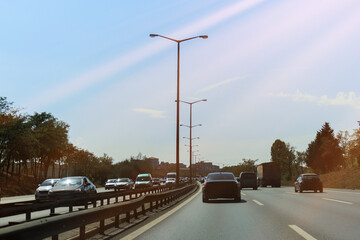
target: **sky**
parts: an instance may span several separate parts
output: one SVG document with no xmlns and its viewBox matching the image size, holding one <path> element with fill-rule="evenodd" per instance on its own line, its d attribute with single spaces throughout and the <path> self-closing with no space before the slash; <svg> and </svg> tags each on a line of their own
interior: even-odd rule
<svg viewBox="0 0 360 240">
<path fill-rule="evenodd" d="M 177 44 L 161 37 L 150 38 L 149 33 L 158 34 L 179 40 L 201 35 L 208 35 L 208 39 L 198 38 L 180 43 L 180 99 L 189 102 L 207 99 L 192 106 L 192 123 L 203 125 L 193 128 L 193 144 L 197 160 L 208 161 L 221 166 L 236 165 L 244 159 L 258 159 L 258 163 L 269 161 L 271 145 L 277 138 L 288 143 L 299 151 L 304 151 L 325 122 L 329 122 L 335 132 L 356 129 L 360 118 L 360 1 L 356 0 L 246 0 L 236 1 L 232 0 L 168 1 L 164 0 L 114 1 L 26 1 L 6 0 L 0 2 L 0 96 L 6 97 L 25 113 L 48 112 L 70 125 L 69 134 L 70 142 L 99 156 L 105 153 L 118 162 L 141 153 L 149 157 L 158 157 L 160 161 L 175 162 L 176 145 L 176 104 Z M 180 162 L 189 165 L 189 146 L 189 127 L 180 127 Z M 189 125 L 189 105 L 180 103 L 180 124 Z"/>
</svg>

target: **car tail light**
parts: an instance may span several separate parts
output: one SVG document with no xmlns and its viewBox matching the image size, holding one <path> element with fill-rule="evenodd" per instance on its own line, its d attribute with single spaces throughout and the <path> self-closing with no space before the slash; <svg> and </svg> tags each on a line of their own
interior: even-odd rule
<svg viewBox="0 0 360 240">
<path fill-rule="evenodd" d="M 204 183 L 204 189 L 206 187 L 207 183 Z"/>
</svg>

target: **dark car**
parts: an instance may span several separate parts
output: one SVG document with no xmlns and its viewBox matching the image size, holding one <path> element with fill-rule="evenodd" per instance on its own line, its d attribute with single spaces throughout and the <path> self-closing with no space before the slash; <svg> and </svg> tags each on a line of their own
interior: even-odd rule
<svg viewBox="0 0 360 240">
<path fill-rule="evenodd" d="M 114 187 L 115 191 L 120 190 L 130 190 L 134 188 L 134 184 L 133 180 L 132 180 L 129 178 L 118 178 L 116 182 Z"/>
<path fill-rule="evenodd" d="M 38 185 L 38 187 L 35 192 L 35 199 L 38 200 L 48 199 L 48 194 L 49 190 L 53 188 L 53 186 L 61 179 L 46 179 L 46 180 L 42 182 L 42 183 Z"/>
<path fill-rule="evenodd" d="M 208 202 L 209 199 L 226 198 L 234 198 L 234 200 L 239 202 L 241 201 L 240 186 L 233 173 L 227 172 L 217 172 L 213 173 L 209 173 L 207 177 L 202 190 L 202 198 L 203 202 Z"/>
<path fill-rule="evenodd" d="M 314 173 L 307 173 L 305 174 L 301 174 L 297 179 L 294 184 L 295 192 L 302 192 L 305 190 L 312 190 L 315 192 L 320 191 L 318 192 L 323 192 L 323 185 L 318 175 Z"/>
<path fill-rule="evenodd" d="M 52 199 L 58 199 L 71 198 L 90 195 L 92 194 L 96 194 L 97 191 L 95 186 L 87 177 L 83 176 L 77 176 L 75 177 L 66 177 L 59 180 L 49 192 L 49 198 Z"/>
<path fill-rule="evenodd" d="M 240 179 L 241 188 L 253 188 L 253 190 L 257 190 L 258 186 L 257 181 L 257 177 L 256 173 L 252 172 L 241 172 L 239 177 Z"/>
<path fill-rule="evenodd" d="M 160 186 L 161 182 L 160 178 L 153 178 L 152 180 L 153 186 Z"/>
</svg>

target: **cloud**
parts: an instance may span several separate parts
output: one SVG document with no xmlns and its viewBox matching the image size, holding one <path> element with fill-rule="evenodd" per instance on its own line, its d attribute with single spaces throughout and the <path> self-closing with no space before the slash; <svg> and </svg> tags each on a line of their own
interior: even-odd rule
<svg viewBox="0 0 360 240">
<path fill-rule="evenodd" d="M 165 118 L 168 117 L 164 115 L 165 113 L 165 111 L 155 110 L 151 109 L 139 108 L 135 108 L 133 109 L 132 110 L 132 111 L 137 112 L 144 113 L 148 114 L 151 118 Z"/>
<path fill-rule="evenodd" d="M 139 63 L 172 45 L 170 41 L 154 41 L 145 45 L 137 47 L 136 49 L 125 54 L 110 60 L 91 69 L 60 84 L 31 100 L 28 105 L 30 109 L 35 109 L 53 104 L 60 101 L 65 98 L 83 90 L 90 86 L 102 81 L 130 67 Z M 230 5 L 216 12 L 175 31 L 169 34 L 171 37 L 179 35 L 188 36 L 199 33 L 211 27 L 253 7 L 266 0 L 245 0 L 240 2 Z"/>
<path fill-rule="evenodd" d="M 319 105 L 334 106 L 349 106 L 356 109 L 360 109 L 360 97 L 356 97 L 356 93 L 352 92 L 347 93 L 341 92 L 337 93 L 336 97 L 334 98 L 330 98 L 326 95 L 323 95 L 319 97 L 317 96 L 313 96 L 309 94 L 304 94 L 298 90 L 293 94 L 280 93 L 278 94 L 270 94 L 270 96 L 286 98 L 291 98 L 293 101 L 298 102 L 311 102 L 315 103 Z"/>
<path fill-rule="evenodd" d="M 222 81 L 208 86 L 199 90 L 197 93 L 204 92 L 214 89 L 226 84 L 233 82 L 233 81 L 243 79 L 247 77 L 248 76 L 241 76 L 243 77 L 239 77 L 227 79 Z"/>
</svg>

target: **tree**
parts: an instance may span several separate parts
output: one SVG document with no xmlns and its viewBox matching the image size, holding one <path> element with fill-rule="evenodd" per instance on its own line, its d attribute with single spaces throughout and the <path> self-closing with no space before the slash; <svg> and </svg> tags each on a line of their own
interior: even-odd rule
<svg viewBox="0 0 360 240">
<path fill-rule="evenodd" d="M 325 122 L 320 131 L 318 131 L 316 135 L 315 140 L 310 143 L 306 152 L 306 164 L 310 167 L 316 171 L 320 173 L 326 173 L 335 170 L 340 167 L 343 167 L 345 162 L 343 154 L 344 154 L 343 150 L 340 145 L 339 139 L 335 138 L 333 128 L 332 130 L 328 122 Z"/>
<path fill-rule="evenodd" d="M 286 177 L 287 180 L 291 180 L 293 176 L 292 172 L 293 164 L 295 160 L 295 148 L 290 145 L 289 143 L 287 144 L 279 139 L 276 139 L 271 148 L 271 160 L 272 162 L 276 162 L 280 164 L 281 173 L 282 177 Z"/>
</svg>

